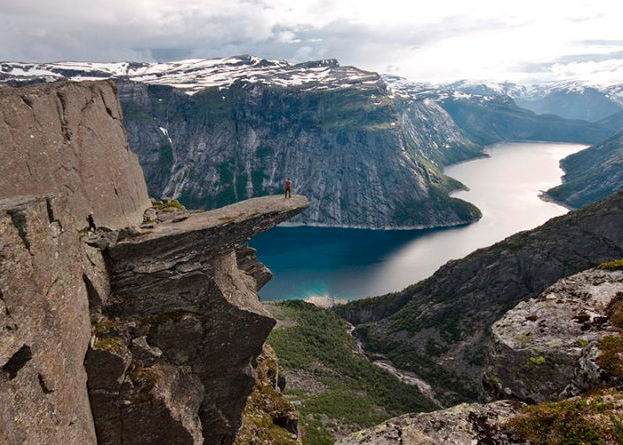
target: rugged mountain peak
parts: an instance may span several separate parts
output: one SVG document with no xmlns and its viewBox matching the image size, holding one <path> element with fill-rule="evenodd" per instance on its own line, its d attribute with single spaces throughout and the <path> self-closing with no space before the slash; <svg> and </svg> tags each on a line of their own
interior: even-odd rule
<svg viewBox="0 0 623 445">
<path fill-rule="evenodd" d="M 234 82 L 314 89 L 328 90 L 357 85 L 363 88 L 375 86 L 380 79 L 378 74 L 351 67 L 341 67 L 336 59 L 329 59 L 293 64 L 283 60 L 272 60 L 246 55 L 213 59 L 190 59 L 178 61 L 155 63 L 117 62 L 105 63 L 85 62 L 28 63 L 14 62 L 0 62 L 0 81 L 5 80 L 19 81 L 40 80 L 49 81 L 67 79 L 75 80 L 102 79 L 127 80 L 154 85 L 168 85 L 182 90 L 187 94 L 192 95 L 207 88 L 216 87 L 222 89 L 230 87 Z"/>
</svg>

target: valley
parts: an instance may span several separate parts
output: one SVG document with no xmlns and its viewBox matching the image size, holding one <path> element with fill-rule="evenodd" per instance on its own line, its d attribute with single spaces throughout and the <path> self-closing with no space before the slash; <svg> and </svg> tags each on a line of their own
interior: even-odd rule
<svg viewBox="0 0 623 445">
<path fill-rule="evenodd" d="M 460 258 L 479 248 L 490 245 L 520 231 L 534 228 L 551 218 L 568 212 L 563 206 L 541 200 L 538 194 L 559 184 L 563 173 L 558 164 L 561 159 L 584 148 L 584 145 L 543 143 L 511 143 L 492 146 L 485 150 L 489 157 L 456 164 L 446 169 L 444 173 L 466 185 L 471 190 L 457 192 L 453 195 L 472 203 L 482 210 L 483 218 L 467 226 L 436 230 L 405 231 L 385 230 L 379 231 L 305 227 L 278 227 L 254 239 L 251 244 L 258 249 L 260 258 L 276 275 L 259 293 L 264 300 L 285 299 L 302 299 L 317 296 L 352 299 L 398 291 L 430 275 L 447 261 Z"/>
<path fill-rule="evenodd" d="M 311 445 L 394 444 L 404 436 L 440 443 L 439 437 L 460 437 L 459 443 L 515 444 L 524 437 L 538 444 L 544 428 L 535 428 L 523 404 L 585 395 L 600 402 L 612 419 L 582 426 L 605 437 L 620 440 L 621 336 L 622 261 L 602 263 L 623 257 L 621 170 L 620 88 L 547 84 L 538 89 L 509 84 L 427 84 L 342 65 L 333 59 L 296 63 L 244 55 L 217 59 L 191 59 L 174 62 L 120 62 L 0 63 L 0 131 L 7 161 L 3 165 L 0 269 L 0 316 L 6 341 L 0 342 L 2 421 L 11 425 L 7 443 L 44 443 L 68 435 L 70 444 L 256 444 Z M 294 176 L 294 197 L 285 200 L 280 192 L 285 175 Z M 576 432 L 558 424 L 550 426 L 568 443 Z M 80 227 L 85 215 L 94 216 L 100 227 Z M 536 112 L 557 112 L 573 102 L 581 104 L 560 116 Z M 41 427 L 32 425 L 43 411 Z"/>
</svg>

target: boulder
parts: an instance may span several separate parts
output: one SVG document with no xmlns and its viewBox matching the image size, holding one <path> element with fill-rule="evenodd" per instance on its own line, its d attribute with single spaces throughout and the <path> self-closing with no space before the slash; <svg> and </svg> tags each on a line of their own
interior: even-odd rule
<svg viewBox="0 0 623 445">
<path fill-rule="evenodd" d="M 618 334 L 619 328 L 613 326 L 608 317 L 611 305 L 623 295 L 623 271 L 612 271 L 596 268 L 562 279 L 534 298 L 518 304 L 492 327 L 492 341 L 486 361 L 483 380 L 489 399 L 511 398 L 532 403 L 571 397 L 605 385 L 616 385 L 620 379 L 603 369 L 599 362 L 601 339 Z"/>
<path fill-rule="evenodd" d="M 336 445 L 449 445 L 475 445 L 479 444 L 494 445 L 510 445 L 523 443 L 517 441 L 506 431 L 505 422 L 518 413 L 523 404 L 519 402 L 505 401 L 500 401 L 487 404 L 460 404 L 448 409 L 429 413 L 409 414 L 391 419 L 377 426 L 355 433 L 348 437 L 337 442 Z"/>
</svg>

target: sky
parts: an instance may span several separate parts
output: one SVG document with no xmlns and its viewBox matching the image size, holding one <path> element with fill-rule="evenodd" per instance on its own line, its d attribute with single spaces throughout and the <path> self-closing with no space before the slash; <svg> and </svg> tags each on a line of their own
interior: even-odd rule
<svg viewBox="0 0 623 445">
<path fill-rule="evenodd" d="M 82 0 L 0 0 L 0 60 L 34 62 L 57 61 L 166 61 L 190 58 L 208 58 L 247 54 L 296 62 L 334 57 L 343 65 L 352 65 L 368 70 L 399 75 L 411 79 L 437 82 L 464 79 L 531 81 L 577 79 L 606 83 L 623 81 L 623 0 L 564 1 L 556 0 L 375 0 Z"/>
</svg>

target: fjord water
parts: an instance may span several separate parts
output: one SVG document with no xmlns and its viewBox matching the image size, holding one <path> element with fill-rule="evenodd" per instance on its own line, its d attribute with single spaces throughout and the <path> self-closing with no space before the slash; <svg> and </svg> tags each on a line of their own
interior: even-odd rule
<svg viewBox="0 0 623 445">
<path fill-rule="evenodd" d="M 552 143 L 502 143 L 490 147 L 485 151 L 490 157 L 473 160 L 446 168 L 445 173 L 469 187 L 469 191 L 456 192 L 453 196 L 472 202 L 483 212 L 483 219 L 467 226 L 444 229 L 402 231 L 304 227 L 278 227 L 253 239 L 250 244 L 258 250 L 258 257 L 273 271 L 274 277 L 259 293 L 263 300 L 298 299 L 319 296 L 349 299 L 378 295 L 399 290 L 429 276 L 448 260 L 460 258 L 479 248 L 488 246 L 516 232 L 536 227 L 551 218 L 566 213 L 567 209 L 559 205 L 539 198 L 541 192 L 561 183 L 562 171 L 559 166 L 559 160 L 582 149 L 584 145 Z"/>
</svg>

